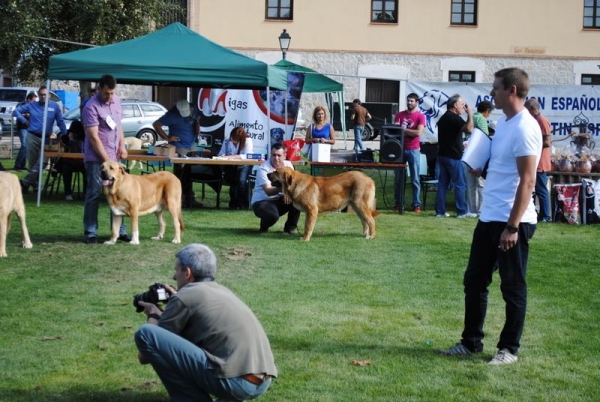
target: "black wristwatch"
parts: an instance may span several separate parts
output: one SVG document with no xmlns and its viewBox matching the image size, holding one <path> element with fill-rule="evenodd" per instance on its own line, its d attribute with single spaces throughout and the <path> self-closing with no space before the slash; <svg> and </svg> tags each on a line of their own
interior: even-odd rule
<svg viewBox="0 0 600 402">
<path fill-rule="evenodd" d="M 148 319 L 153 318 L 157 320 L 158 321 L 160 320 L 161 316 L 156 313 L 152 313 L 147 316 Z"/>
<path fill-rule="evenodd" d="M 518 228 L 519 227 L 508 224 L 506 225 L 506 229 L 509 233 L 513 234 L 518 233 Z"/>
</svg>

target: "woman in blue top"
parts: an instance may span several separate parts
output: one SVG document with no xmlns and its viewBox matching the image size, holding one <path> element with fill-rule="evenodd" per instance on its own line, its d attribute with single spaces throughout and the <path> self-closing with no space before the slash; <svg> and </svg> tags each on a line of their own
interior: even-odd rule
<svg viewBox="0 0 600 402">
<path fill-rule="evenodd" d="M 335 132 L 333 126 L 327 120 L 325 108 L 321 106 L 318 106 L 314 109 L 312 119 L 314 122 L 307 127 L 305 141 L 307 143 L 313 143 L 329 144 L 333 145 L 335 142 Z"/>
<path fill-rule="evenodd" d="M 252 167 L 248 164 L 243 166 L 228 166 L 224 167 L 224 174 L 225 180 L 230 184 L 230 196 L 229 209 L 248 209 L 249 203 L 247 192 L 247 179 Z M 225 139 L 218 155 L 229 159 L 246 159 L 246 155 L 253 152 L 253 144 L 252 140 L 247 133 L 242 127 L 237 127 L 232 130 L 228 139 Z"/>
</svg>

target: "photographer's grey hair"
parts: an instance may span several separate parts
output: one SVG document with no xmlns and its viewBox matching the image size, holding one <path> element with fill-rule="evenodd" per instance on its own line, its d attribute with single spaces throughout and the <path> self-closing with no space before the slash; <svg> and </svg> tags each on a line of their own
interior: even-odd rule
<svg viewBox="0 0 600 402">
<path fill-rule="evenodd" d="M 208 279 L 214 280 L 216 271 L 217 263 L 215 254 L 210 248 L 203 244 L 193 243 L 183 248 L 176 254 L 181 268 L 189 267 L 191 270 L 196 282 Z"/>
</svg>

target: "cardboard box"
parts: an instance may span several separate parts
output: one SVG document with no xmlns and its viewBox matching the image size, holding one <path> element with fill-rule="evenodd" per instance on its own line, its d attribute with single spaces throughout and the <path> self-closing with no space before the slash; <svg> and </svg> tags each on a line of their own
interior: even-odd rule
<svg viewBox="0 0 600 402">
<path fill-rule="evenodd" d="M 316 143 L 311 145 L 312 151 L 312 161 L 319 162 L 330 162 L 331 144 L 320 144 Z"/>
<path fill-rule="evenodd" d="M 176 153 L 176 147 L 173 145 L 163 145 L 159 146 L 154 147 L 154 154 L 158 156 L 165 156 L 169 158 L 174 158 L 177 156 Z"/>
</svg>

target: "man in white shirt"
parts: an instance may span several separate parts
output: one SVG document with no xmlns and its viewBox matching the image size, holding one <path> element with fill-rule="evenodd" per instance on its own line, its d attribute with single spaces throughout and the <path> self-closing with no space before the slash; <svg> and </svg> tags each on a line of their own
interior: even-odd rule
<svg viewBox="0 0 600 402">
<path fill-rule="evenodd" d="M 285 160 L 286 154 L 286 148 L 280 143 L 276 143 L 272 146 L 269 159 L 262 164 L 258 169 L 256 176 L 255 188 L 252 196 L 251 203 L 255 215 L 261 219 L 260 226 L 260 232 L 265 232 L 278 221 L 281 216 L 287 213 L 288 217 L 284 226 L 284 233 L 293 234 L 297 232 L 297 225 L 300 215 L 300 211 L 294 207 L 290 199 L 286 197 L 282 194 L 280 186 L 274 186 L 268 178 L 267 175 L 275 170 L 279 167 L 294 167 L 290 161 Z"/>
<path fill-rule="evenodd" d="M 470 355 L 483 351 L 483 327 L 487 308 L 488 290 L 494 272 L 498 268 L 501 280 L 501 290 L 506 306 L 506 319 L 497 347 L 499 351 L 489 363 L 493 365 L 502 365 L 516 362 L 525 319 L 527 296 L 526 274 L 530 239 L 536 230 L 537 216 L 532 196 L 536 180 L 536 171 L 542 148 L 542 137 L 539 125 L 523 105 L 530 86 L 527 72 L 517 68 L 507 68 L 496 72 L 491 94 L 494 98 L 496 108 L 503 110 L 505 116 L 498 121 L 492 144 L 491 154 L 483 196 L 482 212 L 474 232 L 469 261 L 464 277 L 465 307 L 464 327 L 461 342 L 448 349 L 437 352 L 444 355 Z M 478 175 L 480 171 L 469 172 Z"/>
</svg>

